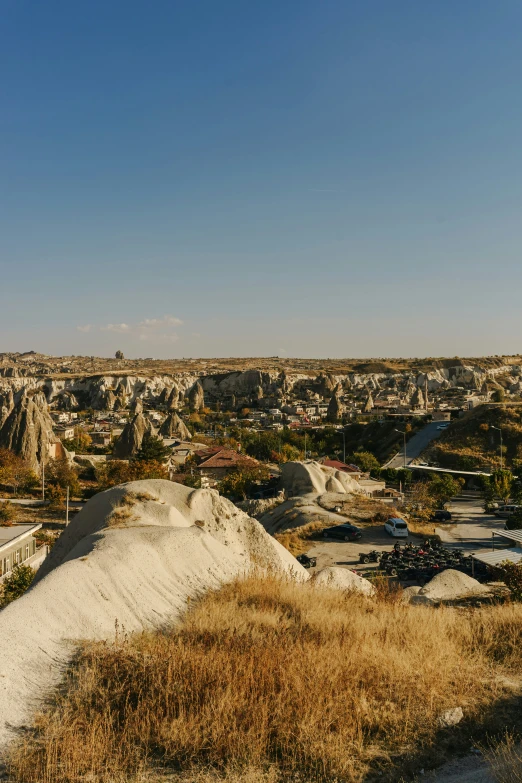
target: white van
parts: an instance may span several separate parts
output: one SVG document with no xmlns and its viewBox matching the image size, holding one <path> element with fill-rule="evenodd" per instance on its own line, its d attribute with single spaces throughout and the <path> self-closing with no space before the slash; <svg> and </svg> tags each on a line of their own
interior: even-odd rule
<svg viewBox="0 0 522 783">
<path fill-rule="evenodd" d="M 409 534 L 407 523 L 401 518 L 389 518 L 384 526 L 385 531 L 389 534 L 394 537 L 407 537 Z"/>
</svg>

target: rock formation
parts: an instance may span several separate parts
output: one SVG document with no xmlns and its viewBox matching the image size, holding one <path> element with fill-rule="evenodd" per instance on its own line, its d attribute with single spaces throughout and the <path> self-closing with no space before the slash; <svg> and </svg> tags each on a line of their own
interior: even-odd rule
<svg viewBox="0 0 522 783">
<path fill-rule="evenodd" d="M 143 411 L 143 403 L 141 399 L 142 398 L 137 397 L 133 402 L 131 406 L 131 412 L 136 415 L 136 414 L 144 412 Z"/>
<path fill-rule="evenodd" d="M 204 393 L 203 388 L 199 379 L 190 390 L 188 394 L 188 400 L 189 406 L 191 411 L 195 412 L 199 412 L 204 406 Z"/>
<path fill-rule="evenodd" d="M 128 422 L 114 446 L 113 453 L 114 457 L 118 459 L 129 459 L 135 455 L 141 447 L 144 438 L 155 433 L 149 420 L 140 412 L 135 415 L 132 421 Z"/>
<path fill-rule="evenodd" d="M 421 388 L 417 387 L 414 392 L 410 400 L 410 404 L 412 409 L 419 409 L 424 408 L 425 404 L 425 400 L 424 395 Z"/>
<path fill-rule="evenodd" d="M 187 427 L 177 413 L 173 409 L 167 417 L 161 426 L 159 432 L 160 435 L 165 438 L 176 438 L 182 441 L 187 441 L 191 439 L 191 434 Z"/>
<path fill-rule="evenodd" d="M 166 402 L 168 410 L 172 410 L 179 408 L 179 391 L 178 386 L 174 385 L 170 393 Z"/>
<path fill-rule="evenodd" d="M 40 392 L 32 394 L 24 392 L 5 420 L 0 431 L 0 448 L 5 448 L 10 450 L 27 461 L 33 470 L 38 470 L 42 460 L 47 461 L 50 444 L 55 443 L 57 439 L 53 432 L 53 423 L 50 417 L 47 403 L 44 394 Z"/>
<path fill-rule="evenodd" d="M 327 416 L 328 422 L 336 422 L 342 418 L 343 413 L 344 409 L 339 397 L 340 393 L 340 386 L 338 383 L 328 404 Z"/>
<path fill-rule="evenodd" d="M 373 410 L 374 406 L 374 403 L 373 398 L 371 392 L 369 392 L 364 406 L 363 408 L 363 412 L 365 413 L 369 413 Z"/>
<path fill-rule="evenodd" d="M 75 652 L 70 639 L 114 640 L 115 625 L 129 633 L 151 631 L 170 625 L 187 609 L 188 601 L 246 574 L 250 568 L 265 568 L 288 579 L 308 580 L 308 575 L 296 559 L 256 522 L 213 490 L 195 490 L 170 481 L 151 480 L 130 483 L 110 489 L 91 498 L 65 530 L 40 569 L 30 590 L 0 612 L 0 659 L 2 663 L 2 684 L 0 690 L 0 745 L 5 746 L 21 724 L 31 725 L 33 711 L 42 705 L 37 701 L 62 679 L 65 666 Z"/>
</svg>

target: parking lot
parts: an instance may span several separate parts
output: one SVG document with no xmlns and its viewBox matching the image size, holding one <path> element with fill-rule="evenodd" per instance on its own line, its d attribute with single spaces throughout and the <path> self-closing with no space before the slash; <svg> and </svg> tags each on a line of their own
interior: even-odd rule
<svg viewBox="0 0 522 783">
<path fill-rule="evenodd" d="M 317 565 L 315 569 L 310 569 L 311 573 L 327 566 L 340 566 L 359 571 L 367 571 L 378 566 L 374 562 L 366 565 L 359 564 L 359 556 L 361 552 L 367 553 L 374 549 L 379 551 L 390 550 L 397 540 L 402 546 L 407 540 L 416 545 L 421 544 L 423 540 L 422 536 L 410 534 L 408 539 L 393 538 L 385 532 L 383 522 L 374 524 L 359 524 L 362 538 L 354 542 L 346 542 L 330 539 L 314 542 L 307 553 L 310 557 L 316 557 Z M 501 546 L 499 538 L 493 543 L 491 532 L 495 530 L 503 529 L 505 522 L 489 514 L 485 514 L 481 500 L 474 499 L 469 501 L 460 501 L 450 505 L 449 509 L 452 514 L 452 522 L 445 524 L 435 523 L 434 530 L 440 537 L 446 547 L 461 548 L 469 552 L 478 551 Z"/>
</svg>

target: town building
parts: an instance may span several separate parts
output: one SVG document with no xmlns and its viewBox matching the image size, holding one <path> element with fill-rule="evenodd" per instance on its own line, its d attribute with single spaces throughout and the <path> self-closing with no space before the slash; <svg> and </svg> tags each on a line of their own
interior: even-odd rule
<svg viewBox="0 0 522 783">
<path fill-rule="evenodd" d="M 22 524 L 9 527 L 0 527 L 0 582 L 9 574 L 16 565 L 23 563 L 30 566 L 36 570 L 48 554 L 46 545 L 38 547 L 33 534 L 43 526 L 39 524 Z"/>
</svg>

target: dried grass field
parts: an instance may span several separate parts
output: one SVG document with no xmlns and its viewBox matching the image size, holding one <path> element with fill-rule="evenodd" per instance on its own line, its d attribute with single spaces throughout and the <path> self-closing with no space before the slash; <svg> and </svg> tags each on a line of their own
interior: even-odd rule
<svg viewBox="0 0 522 783">
<path fill-rule="evenodd" d="M 128 637 L 120 630 L 113 643 L 84 644 L 61 689 L 50 697 L 49 704 L 11 750 L 9 772 L 12 783 L 70 783 L 78 781 L 117 783 L 162 777 L 168 771 L 168 780 L 236 783 L 290 781 L 368 781 L 375 775 L 390 782 L 443 758 L 445 751 L 478 731 L 498 732 L 511 715 L 520 692 L 517 678 L 522 637 L 522 605 L 509 604 L 470 610 L 410 606 L 401 602 L 401 592 L 381 593 L 374 601 L 353 594 L 255 575 L 209 594 L 190 608 L 177 628 Z M 456 730 L 440 729 L 440 713 L 456 706 L 462 706 L 466 720 Z"/>
</svg>

